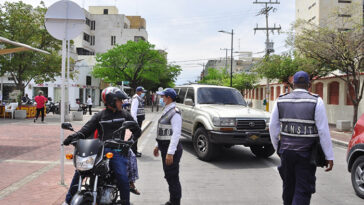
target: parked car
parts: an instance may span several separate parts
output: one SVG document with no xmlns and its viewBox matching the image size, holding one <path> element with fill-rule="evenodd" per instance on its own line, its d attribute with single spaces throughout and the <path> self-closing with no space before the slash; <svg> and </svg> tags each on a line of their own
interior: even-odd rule
<svg viewBox="0 0 364 205">
<path fill-rule="evenodd" d="M 354 128 L 351 140 L 350 141 L 348 146 L 347 155 L 348 171 L 351 172 L 351 177 L 352 185 L 355 191 L 358 196 L 364 199 L 364 113 L 357 122 Z"/>
<path fill-rule="evenodd" d="M 233 88 L 220 86 L 198 85 L 192 85 L 180 86 L 175 88 L 179 98 L 177 102 L 177 107 L 180 111 L 183 119 L 182 126 L 182 135 L 192 140 L 193 145 L 199 159 L 206 161 L 212 160 L 218 154 L 221 147 L 229 148 L 234 145 L 243 145 L 249 147 L 255 156 L 267 158 L 272 155 L 275 151 L 271 143 L 268 129 L 269 125 L 270 114 L 264 111 L 248 107 L 240 92 Z"/>
</svg>

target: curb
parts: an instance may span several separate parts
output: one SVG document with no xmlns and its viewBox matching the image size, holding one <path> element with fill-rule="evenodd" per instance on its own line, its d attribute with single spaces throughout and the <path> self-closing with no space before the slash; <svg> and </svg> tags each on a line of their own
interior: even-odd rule
<svg viewBox="0 0 364 205">
<path fill-rule="evenodd" d="M 152 124 L 152 121 L 148 121 L 146 125 L 142 126 L 142 135 L 146 129 Z"/>
<path fill-rule="evenodd" d="M 347 147 L 348 147 L 348 142 L 342 141 L 343 140 L 332 139 L 332 143 L 340 146 Z"/>
</svg>

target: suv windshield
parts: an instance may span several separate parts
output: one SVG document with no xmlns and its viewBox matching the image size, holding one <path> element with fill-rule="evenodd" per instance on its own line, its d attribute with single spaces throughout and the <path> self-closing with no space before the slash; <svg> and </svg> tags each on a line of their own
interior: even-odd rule
<svg viewBox="0 0 364 205">
<path fill-rule="evenodd" d="M 241 105 L 246 106 L 246 103 L 242 96 L 237 90 L 228 88 L 199 88 L 197 93 L 198 93 L 197 99 L 199 104 L 222 104 Z"/>
</svg>

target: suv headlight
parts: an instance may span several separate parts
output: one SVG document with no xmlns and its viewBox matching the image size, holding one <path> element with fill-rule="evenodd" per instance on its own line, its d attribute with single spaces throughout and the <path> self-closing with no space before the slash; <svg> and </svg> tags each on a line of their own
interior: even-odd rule
<svg viewBox="0 0 364 205">
<path fill-rule="evenodd" d="M 221 118 L 215 117 L 214 116 L 213 121 L 214 126 L 219 127 L 235 127 L 236 125 L 236 119 L 234 118 Z"/>
<path fill-rule="evenodd" d="M 269 127 L 270 123 L 270 118 L 267 118 L 265 119 L 266 127 Z"/>
<path fill-rule="evenodd" d="M 76 169 L 80 170 L 81 171 L 86 171 L 92 169 L 94 165 L 95 161 L 97 155 L 96 154 L 91 156 L 85 157 L 76 156 Z"/>
</svg>

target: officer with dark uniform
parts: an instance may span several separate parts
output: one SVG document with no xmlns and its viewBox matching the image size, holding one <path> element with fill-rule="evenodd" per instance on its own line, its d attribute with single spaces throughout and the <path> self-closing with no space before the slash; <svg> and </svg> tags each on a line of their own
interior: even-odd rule
<svg viewBox="0 0 364 205">
<path fill-rule="evenodd" d="M 283 181 L 283 196 L 284 205 L 306 205 L 310 204 L 311 195 L 315 193 L 316 169 L 316 164 L 311 162 L 311 151 L 316 142 L 320 141 L 326 160 L 326 171 L 331 171 L 333 167 L 333 152 L 327 117 L 323 101 L 318 95 L 307 92 L 310 85 L 309 77 L 307 73 L 303 71 L 298 71 L 293 78 L 294 88 L 293 92 L 282 95 L 278 98 L 276 103 L 272 111 L 269 129 L 272 143 L 281 159 L 281 164 L 278 168 L 280 174 Z"/>
<path fill-rule="evenodd" d="M 141 128 L 142 126 L 142 124 L 145 119 L 144 101 L 145 91 L 143 87 L 141 86 L 140 86 L 136 88 L 136 94 L 132 97 L 131 108 L 131 114 L 134 119 L 139 125 Z M 141 153 L 138 152 L 137 143 L 139 142 L 137 141 L 133 144 L 132 149 L 133 153 L 134 152 L 137 157 L 141 157 Z"/>
<path fill-rule="evenodd" d="M 107 108 L 92 116 L 92 118 L 82 127 L 80 131 L 69 136 L 64 140 L 63 144 L 67 146 L 73 141 L 86 136 L 92 136 L 97 130 L 98 138 L 104 140 L 112 138 L 112 133 L 122 126 L 123 121 L 133 121 L 132 116 L 126 111 L 122 109 L 123 100 L 128 98 L 126 93 L 115 87 L 107 87 L 102 92 L 102 99 L 106 107 Z M 115 155 L 110 161 L 110 166 L 114 173 L 118 188 L 120 192 L 121 200 L 122 205 L 130 205 L 130 190 L 127 169 L 128 158 L 120 153 L 121 150 L 117 150 L 108 148 L 105 148 L 105 152 L 111 152 Z M 64 203 L 65 205 L 70 204 L 73 196 L 77 191 L 77 187 L 79 176 L 78 172 L 76 171 L 72 181 Z M 139 127 L 131 129 L 135 141 L 137 139 L 141 136 L 141 131 Z"/>
<path fill-rule="evenodd" d="M 154 150 L 154 156 L 159 157 L 159 151 L 161 152 L 164 174 L 165 172 L 165 178 L 169 186 L 170 198 L 166 205 L 179 205 L 181 200 L 182 193 L 181 189 L 181 185 L 179 179 L 179 164 L 183 151 L 181 143 L 179 141 L 181 135 L 182 121 L 181 115 L 179 111 L 176 107 L 176 102 L 177 95 L 173 88 L 168 88 L 163 91 L 156 93 L 161 96 L 164 101 L 161 101 L 162 107 L 164 103 L 165 105 L 162 115 L 158 122 L 157 144 Z"/>
</svg>

